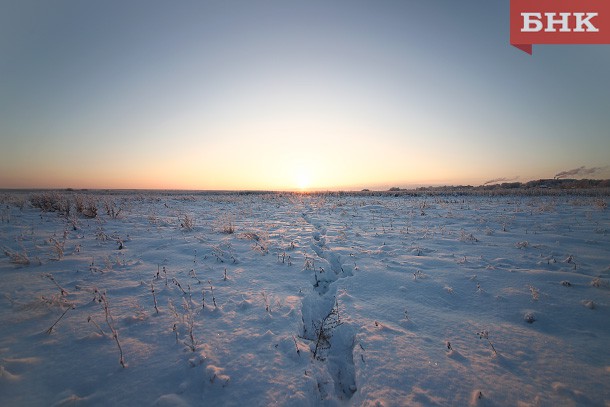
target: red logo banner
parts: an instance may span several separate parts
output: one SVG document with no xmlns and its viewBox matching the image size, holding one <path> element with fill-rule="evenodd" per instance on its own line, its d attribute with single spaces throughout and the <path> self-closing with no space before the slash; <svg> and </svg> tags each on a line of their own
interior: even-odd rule
<svg viewBox="0 0 610 407">
<path fill-rule="evenodd" d="M 610 44 L 610 0 L 510 0 L 510 44 L 532 55 L 532 44 Z"/>
</svg>

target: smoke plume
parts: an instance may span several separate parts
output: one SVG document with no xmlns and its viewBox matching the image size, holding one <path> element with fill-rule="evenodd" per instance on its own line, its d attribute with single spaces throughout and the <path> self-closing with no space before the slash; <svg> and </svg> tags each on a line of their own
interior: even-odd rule
<svg viewBox="0 0 610 407">
<path fill-rule="evenodd" d="M 486 181 L 483 185 L 486 185 L 494 183 L 502 182 L 506 182 L 515 181 L 519 179 L 519 176 L 515 176 L 517 177 L 509 178 L 503 177 L 497 178 L 490 180 Z"/>
<path fill-rule="evenodd" d="M 554 177 L 556 179 L 571 177 L 585 176 L 590 175 L 603 171 L 608 168 L 608 166 L 604 167 L 596 167 L 588 168 L 582 165 L 581 167 L 574 169 L 566 171 L 562 171 L 556 174 Z"/>
</svg>

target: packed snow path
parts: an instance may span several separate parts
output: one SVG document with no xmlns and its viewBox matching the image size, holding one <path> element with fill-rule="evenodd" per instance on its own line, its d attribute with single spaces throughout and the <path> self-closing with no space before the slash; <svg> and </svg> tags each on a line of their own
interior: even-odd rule
<svg viewBox="0 0 610 407">
<path fill-rule="evenodd" d="M 541 197 L 417 197 L 275 194 L 79 193 L 68 192 L 47 196 L 0 193 L 0 350 L 0 406 L 77 405 L 155 405 L 159 406 L 232 405 L 341 405 L 610 405 L 610 356 L 610 216 L 606 197 L 553 196 Z"/>
<path fill-rule="evenodd" d="M 315 221 L 304 212 L 303 217 L 306 222 L 313 226 L 312 240 L 310 246 L 317 256 L 307 268 L 311 268 L 314 274 L 313 291 L 303 299 L 302 315 L 303 323 L 302 337 L 314 342 L 314 357 L 319 360 L 327 360 L 336 395 L 340 399 L 349 399 L 357 389 L 355 381 L 355 373 L 353 357 L 353 353 L 355 342 L 355 330 L 351 324 L 345 321 L 346 315 L 342 316 L 337 299 L 337 286 L 335 282 L 340 278 L 348 277 L 352 273 L 346 273 L 342 265 L 340 256 L 336 254 L 326 245 L 326 237 L 327 229 L 319 221 Z M 327 335 L 329 338 L 320 338 Z"/>
</svg>

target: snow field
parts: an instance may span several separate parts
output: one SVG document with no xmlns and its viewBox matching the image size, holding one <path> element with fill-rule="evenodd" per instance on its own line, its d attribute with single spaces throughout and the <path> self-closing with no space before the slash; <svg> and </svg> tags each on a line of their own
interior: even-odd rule
<svg viewBox="0 0 610 407">
<path fill-rule="evenodd" d="M 597 198 L 566 196 L 542 197 L 380 197 L 352 195 L 124 193 L 85 195 L 99 209 L 96 218 L 89 218 L 72 207 L 69 214 L 42 211 L 25 202 L 30 196 L 2 194 L 0 245 L 6 255 L 0 258 L 0 324 L 0 405 L 10 405 L 226 405 L 388 405 L 609 405 L 610 344 L 610 217 Z M 64 196 L 76 203 L 74 194 L 65 192 Z M 119 364 L 122 350 L 125 366 Z"/>
</svg>

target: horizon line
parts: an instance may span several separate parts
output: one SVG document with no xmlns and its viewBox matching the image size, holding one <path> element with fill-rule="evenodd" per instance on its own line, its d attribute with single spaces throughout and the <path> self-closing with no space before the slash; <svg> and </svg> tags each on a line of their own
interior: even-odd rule
<svg viewBox="0 0 610 407">
<path fill-rule="evenodd" d="M 93 188 L 81 187 L 83 188 L 65 187 L 24 187 L 10 188 L 0 187 L 0 192 L 22 192 L 45 191 L 80 192 L 120 191 L 167 192 L 220 193 L 286 193 L 309 194 L 335 192 L 407 192 L 411 191 L 416 192 L 419 190 L 430 188 L 439 189 L 446 188 L 450 189 L 469 188 L 488 188 L 500 186 L 504 184 L 516 184 L 525 185 L 531 182 L 558 181 L 562 182 L 579 181 L 610 181 L 608 178 L 541 178 L 527 181 L 509 181 L 493 183 L 488 184 L 484 183 L 476 185 L 468 184 L 423 184 L 411 187 L 393 187 L 382 189 L 378 189 L 375 187 L 366 187 L 360 188 L 356 187 L 340 188 L 311 188 L 301 189 L 297 188 L 289 189 L 217 189 L 161 188 L 142 188 L 138 187 L 130 188 L 112 188 L 114 187 L 103 188 L 97 187 Z"/>
</svg>

